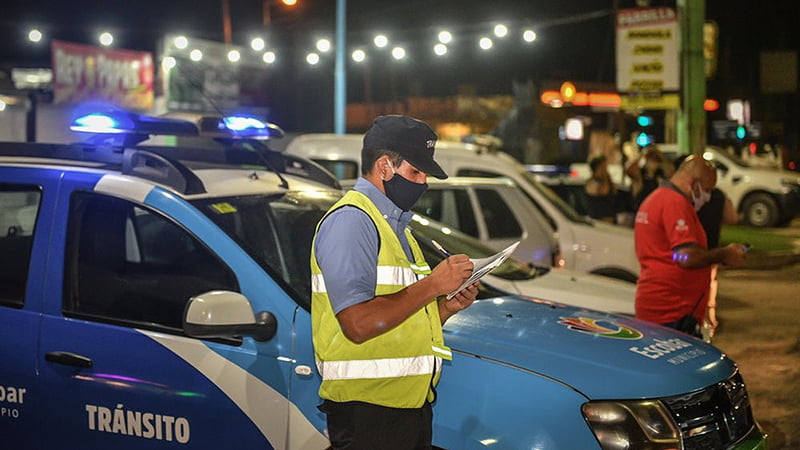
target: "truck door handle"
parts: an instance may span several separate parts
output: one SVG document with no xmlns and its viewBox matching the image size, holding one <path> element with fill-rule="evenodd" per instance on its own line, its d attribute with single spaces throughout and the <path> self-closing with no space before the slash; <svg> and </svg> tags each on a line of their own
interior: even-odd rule
<svg viewBox="0 0 800 450">
<path fill-rule="evenodd" d="M 58 351 L 50 352 L 45 354 L 45 361 L 71 366 L 86 368 L 90 368 L 94 365 L 92 359 L 75 353 Z"/>
</svg>

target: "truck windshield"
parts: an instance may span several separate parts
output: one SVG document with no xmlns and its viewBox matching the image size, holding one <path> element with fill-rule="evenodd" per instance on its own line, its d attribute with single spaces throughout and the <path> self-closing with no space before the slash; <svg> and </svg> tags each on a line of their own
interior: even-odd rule
<svg viewBox="0 0 800 450">
<path fill-rule="evenodd" d="M 562 199 L 551 189 L 537 180 L 535 175 L 524 170 L 520 173 L 532 187 L 546 197 L 549 203 L 559 210 L 569 221 L 574 222 L 591 225 L 592 223 L 588 217 L 580 215 L 579 213 Z"/>
</svg>

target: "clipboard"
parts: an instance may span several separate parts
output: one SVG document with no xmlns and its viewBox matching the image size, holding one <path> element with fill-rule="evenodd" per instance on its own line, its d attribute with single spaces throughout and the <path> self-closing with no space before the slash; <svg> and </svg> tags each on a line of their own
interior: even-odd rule
<svg viewBox="0 0 800 450">
<path fill-rule="evenodd" d="M 452 299 L 457 293 L 474 283 L 499 266 L 512 255 L 521 241 L 518 241 L 501 251 L 493 255 L 486 258 L 474 259 L 470 258 L 474 265 L 472 275 L 458 288 L 447 295 L 446 298 L 448 300 Z"/>
</svg>

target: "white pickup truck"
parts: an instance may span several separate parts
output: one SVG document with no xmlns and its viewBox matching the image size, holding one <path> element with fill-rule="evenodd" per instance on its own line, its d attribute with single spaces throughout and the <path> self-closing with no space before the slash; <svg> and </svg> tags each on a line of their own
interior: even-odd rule
<svg viewBox="0 0 800 450">
<path fill-rule="evenodd" d="M 719 172 L 717 186 L 727 194 L 743 218 L 744 222 L 754 226 L 767 227 L 788 224 L 800 211 L 800 176 L 793 172 L 777 169 L 757 168 L 723 150 L 716 147 L 707 147 L 703 156 L 714 164 Z"/>
</svg>

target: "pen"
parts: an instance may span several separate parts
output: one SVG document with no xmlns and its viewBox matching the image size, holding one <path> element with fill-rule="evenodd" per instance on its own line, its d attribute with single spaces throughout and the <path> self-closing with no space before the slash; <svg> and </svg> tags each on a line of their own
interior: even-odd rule
<svg viewBox="0 0 800 450">
<path fill-rule="evenodd" d="M 450 257 L 451 255 L 447 250 L 436 241 L 435 240 L 431 240 L 432 243 L 436 249 L 440 252 L 446 257 Z"/>
</svg>

